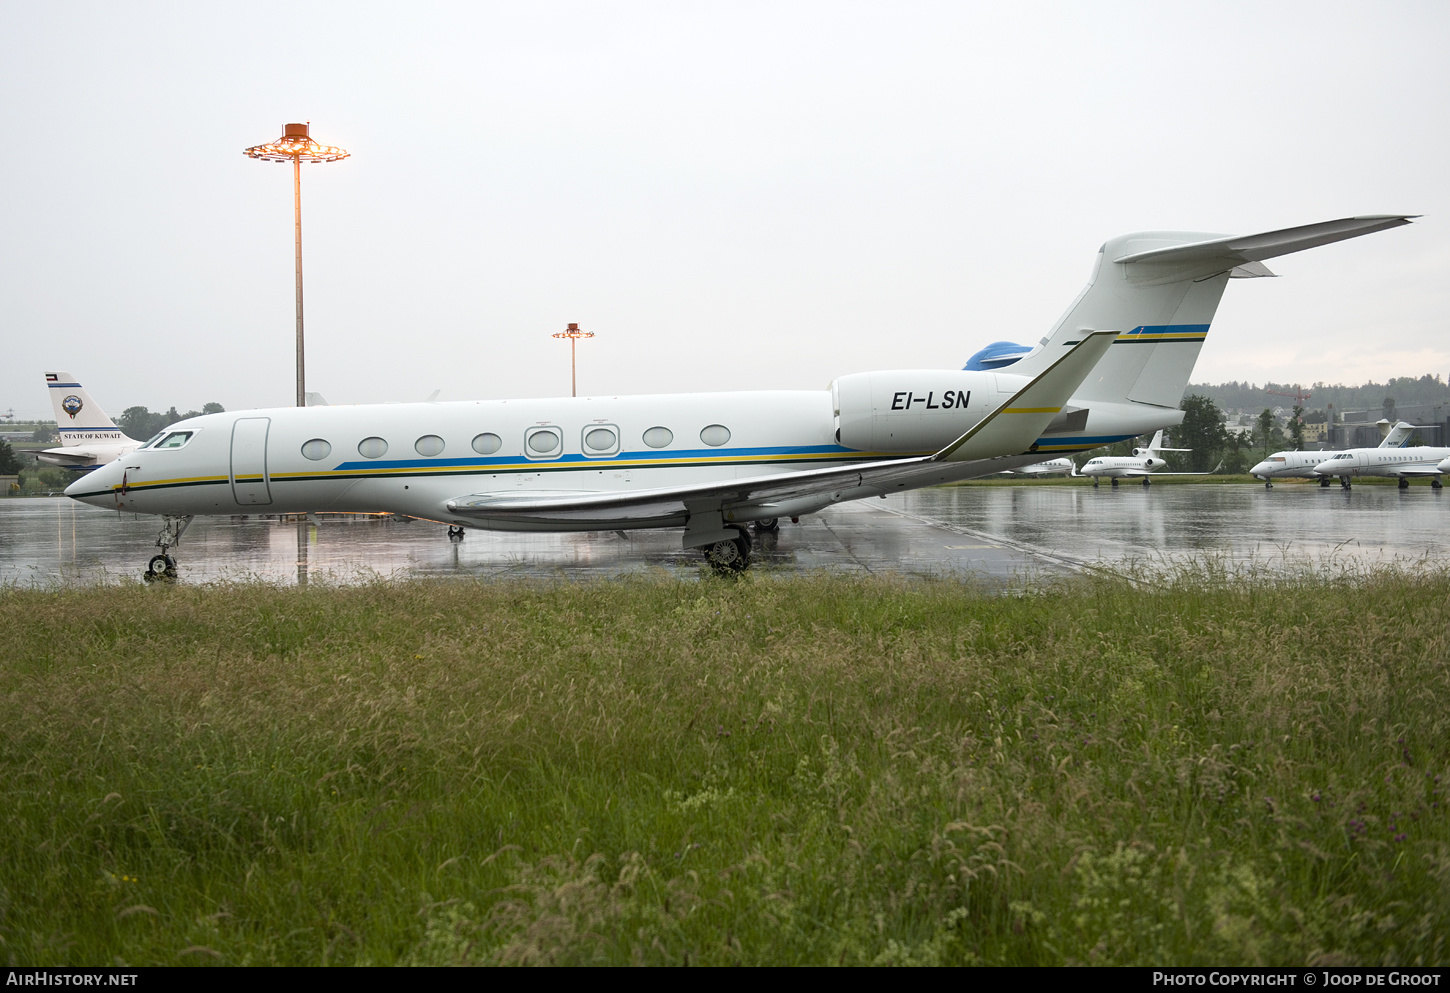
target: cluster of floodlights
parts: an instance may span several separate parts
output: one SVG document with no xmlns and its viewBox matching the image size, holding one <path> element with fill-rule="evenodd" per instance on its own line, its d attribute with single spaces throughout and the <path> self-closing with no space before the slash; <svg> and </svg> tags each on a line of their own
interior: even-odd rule
<svg viewBox="0 0 1450 993">
<path fill-rule="evenodd" d="M 335 162 L 350 156 L 349 152 L 339 147 L 321 144 L 310 138 L 310 123 L 285 123 L 283 136 L 274 141 L 245 149 L 243 154 L 254 159 L 279 163 L 291 162 L 294 166 L 296 316 L 296 401 L 298 406 L 305 406 L 305 397 L 301 229 L 300 164 Z M 565 331 L 551 335 L 557 338 L 569 338 L 571 345 L 571 395 L 577 395 L 577 381 L 575 351 L 577 339 L 594 337 L 594 333 L 580 330 L 577 323 L 569 323 Z"/>
</svg>

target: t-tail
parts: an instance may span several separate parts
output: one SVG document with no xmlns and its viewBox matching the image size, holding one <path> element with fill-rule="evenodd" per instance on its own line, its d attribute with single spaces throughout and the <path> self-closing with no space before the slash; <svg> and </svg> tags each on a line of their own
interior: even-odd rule
<svg viewBox="0 0 1450 993">
<path fill-rule="evenodd" d="M 1229 279 L 1273 276 L 1264 260 L 1411 223 L 1412 215 L 1375 215 L 1347 218 L 1247 236 L 1162 231 L 1134 233 L 1113 238 L 1100 248 L 1088 284 L 1050 333 L 1033 348 L 997 341 L 972 357 L 966 368 L 1003 370 L 1029 378 L 1039 374 L 1091 329 L 1121 329 L 1114 345 L 1074 396 L 1074 400 L 1135 404 L 1174 411 L 1178 406 Z"/>
<path fill-rule="evenodd" d="M 131 441 L 105 413 L 78 381 L 69 372 L 46 372 L 45 377 L 54 409 L 59 437 L 63 446 L 79 446 L 97 442 L 124 442 Z"/>
</svg>

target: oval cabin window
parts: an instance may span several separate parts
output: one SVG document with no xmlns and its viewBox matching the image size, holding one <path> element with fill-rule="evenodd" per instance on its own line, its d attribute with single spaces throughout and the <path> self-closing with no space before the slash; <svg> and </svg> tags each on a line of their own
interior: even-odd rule
<svg viewBox="0 0 1450 993">
<path fill-rule="evenodd" d="M 584 439 L 587 448 L 596 452 L 608 451 L 615 447 L 616 441 L 616 434 L 611 428 L 595 428 L 586 432 Z"/>
<path fill-rule="evenodd" d="M 301 452 L 308 460 L 319 461 L 325 458 L 330 454 L 331 448 L 330 443 L 322 439 L 312 439 L 302 445 Z"/>
<path fill-rule="evenodd" d="M 364 457 L 372 459 L 379 458 L 388 452 L 388 443 L 380 437 L 369 437 L 360 442 L 358 446 L 358 453 Z"/>
<path fill-rule="evenodd" d="M 501 438 L 496 434 L 485 432 L 474 437 L 472 441 L 472 447 L 478 454 L 489 455 L 498 451 L 501 446 Z"/>
<path fill-rule="evenodd" d="M 658 449 L 664 448 L 672 443 L 673 437 L 672 432 L 667 428 L 660 426 L 656 426 L 645 431 L 643 435 L 644 444 L 651 448 Z"/>
<path fill-rule="evenodd" d="M 559 436 L 552 430 L 546 429 L 532 431 L 527 438 L 526 445 L 530 452 L 537 454 L 550 454 L 557 450 L 560 446 Z"/>
<path fill-rule="evenodd" d="M 717 447 L 725 444 L 730 440 L 731 436 L 729 429 L 722 425 L 714 424 L 706 427 L 700 432 L 700 438 L 703 443 L 712 447 Z"/>
<path fill-rule="evenodd" d="M 444 439 L 436 435 L 424 435 L 415 441 L 415 450 L 421 455 L 428 457 L 436 456 L 442 453 L 445 447 Z"/>
</svg>

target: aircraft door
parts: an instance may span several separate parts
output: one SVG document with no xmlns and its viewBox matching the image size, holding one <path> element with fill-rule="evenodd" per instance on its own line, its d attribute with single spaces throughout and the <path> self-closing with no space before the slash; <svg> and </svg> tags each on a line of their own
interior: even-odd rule
<svg viewBox="0 0 1450 993">
<path fill-rule="evenodd" d="M 239 418 L 234 424 L 231 444 L 230 479 L 235 502 L 243 506 L 267 505 L 271 503 L 266 457 L 266 449 L 270 417 Z"/>
</svg>

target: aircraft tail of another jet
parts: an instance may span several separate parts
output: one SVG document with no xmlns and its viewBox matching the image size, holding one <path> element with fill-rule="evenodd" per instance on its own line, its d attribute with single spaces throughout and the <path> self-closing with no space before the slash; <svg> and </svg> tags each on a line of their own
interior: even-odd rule
<svg viewBox="0 0 1450 993">
<path fill-rule="evenodd" d="M 46 372 L 45 376 L 57 422 L 58 431 L 63 445 L 73 446 L 95 441 L 120 441 L 129 440 L 72 375 L 67 372 Z"/>
<path fill-rule="evenodd" d="M 1385 436 L 1378 448 L 1399 448 L 1407 446 L 1411 437 L 1418 426 L 1404 421 L 1398 421 L 1393 427 L 1389 427 Z"/>
<path fill-rule="evenodd" d="M 1273 276 L 1263 260 L 1411 223 L 1411 215 L 1376 215 L 1348 218 L 1247 236 L 1158 231 L 1127 234 L 1110 240 L 1099 250 L 1089 283 L 1047 337 L 1019 360 L 997 343 L 972 358 L 967 368 L 998 368 L 1027 378 L 1039 375 L 1090 329 L 1123 329 L 1106 355 L 1075 395 L 1076 399 L 1135 403 L 1176 410 L 1229 279 Z"/>
</svg>

